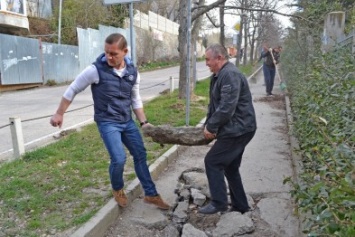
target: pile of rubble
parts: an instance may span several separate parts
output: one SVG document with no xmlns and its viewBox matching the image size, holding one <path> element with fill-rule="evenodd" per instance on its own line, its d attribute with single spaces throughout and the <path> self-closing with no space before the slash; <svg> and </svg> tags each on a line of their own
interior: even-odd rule
<svg viewBox="0 0 355 237">
<path fill-rule="evenodd" d="M 184 171 L 180 176 L 178 186 L 175 192 L 177 195 L 176 203 L 171 214 L 171 220 L 173 224 L 181 234 L 181 236 L 189 237 L 218 236 L 232 236 L 241 235 L 253 232 L 255 229 L 250 213 L 242 214 L 238 212 L 233 212 L 210 215 L 206 216 L 198 213 L 198 208 L 202 206 L 208 202 L 210 195 L 204 170 L 195 168 Z M 249 197 L 250 206 L 253 206 L 253 199 Z"/>
</svg>

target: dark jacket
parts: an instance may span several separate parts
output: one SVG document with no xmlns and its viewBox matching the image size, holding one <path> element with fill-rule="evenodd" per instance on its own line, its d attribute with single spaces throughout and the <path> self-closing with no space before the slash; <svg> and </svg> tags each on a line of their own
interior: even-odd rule
<svg viewBox="0 0 355 237">
<path fill-rule="evenodd" d="M 223 138 L 236 137 L 256 130 L 256 118 L 248 83 L 245 77 L 236 67 L 233 63 L 227 62 L 216 75 L 211 75 L 210 90 L 209 94 L 210 98 L 210 102 L 208 108 L 207 118 L 205 124 L 209 132 L 217 134 L 217 138 Z"/>
<path fill-rule="evenodd" d="M 132 89 L 137 79 L 137 71 L 133 64 L 129 60 L 125 58 L 126 66 L 125 74 L 121 77 L 120 77 L 114 72 L 112 67 L 108 65 L 104 54 L 101 54 L 93 64 L 96 66 L 99 76 L 99 84 L 92 84 L 91 87 L 94 103 L 94 119 L 96 122 L 107 121 L 122 123 L 129 121 L 132 117 L 131 104 Z"/>
<path fill-rule="evenodd" d="M 270 51 L 266 51 L 265 53 L 264 50 L 261 54 L 260 59 L 263 58 L 264 58 L 264 64 L 271 67 L 275 67 L 275 65 L 273 61 L 272 55 L 271 55 Z M 274 58 L 276 62 L 276 64 L 279 63 L 279 59 L 280 55 L 279 53 L 273 50 L 272 50 Z"/>
</svg>

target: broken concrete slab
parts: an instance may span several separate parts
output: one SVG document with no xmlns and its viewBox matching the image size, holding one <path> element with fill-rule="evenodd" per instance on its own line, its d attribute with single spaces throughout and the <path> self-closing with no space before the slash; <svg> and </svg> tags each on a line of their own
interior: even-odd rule
<svg viewBox="0 0 355 237">
<path fill-rule="evenodd" d="M 188 223 L 184 225 L 182 233 L 182 237 L 207 237 L 207 235 L 202 231 L 196 228 L 192 225 Z"/>
<path fill-rule="evenodd" d="M 244 234 L 253 232 L 255 228 L 252 219 L 247 215 L 242 215 L 241 213 L 237 212 L 231 212 L 222 215 L 217 225 L 216 229 L 212 233 L 214 237 L 222 237 L 220 236 L 230 237 Z"/>
<path fill-rule="evenodd" d="M 294 237 L 298 236 L 298 222 L 297 218 L 293 215 L 292 210 L 292 205 L 290 200 L 283 199 L 279 198 L 264 198 L 259 201 L 257 205 L 260 211 L 261 218 L 269 224 L 274 232 L 278 233 L 281 236 L 287 236 Z"/>
<path fill-rule="evenodd" d="M 161 230 L 163 229 L 169 224 L 167 216 L 160 210 L 155 207 L 155 206 L 144 203 L 141 199 L 137 199 L 139 200 L 135 200 L 131 210 L 129 219 L 135 224 L 137 224 L 145 227 L 149 229 L 156 229 Z"/>
</svg>

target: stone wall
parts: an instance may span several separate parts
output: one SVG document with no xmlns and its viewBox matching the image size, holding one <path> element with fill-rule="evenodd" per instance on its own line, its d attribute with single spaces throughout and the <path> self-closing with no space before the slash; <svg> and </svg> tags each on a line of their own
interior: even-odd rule
<svg viewBox="0 0 355 237">
<path fill-rule="evenodd" d="M 177 51 L 178 45 L 178 31 L 179 25 L 176 23 L 154 13 L 149 11 L 147 15 L 137 10 L 136 9 L 133 21 L 136 34 L 136 42 L 137 64 L 140 65 L 143 63 L 160 60 L 170 60 L 179 57 L 179 52 Z M 205 48 L 203 47 L 201 42 L 197 42 L 197 56 L 201 58 L 204 54 Z M 128 28 L 130 27 L 130 21 L 128 18 L 125 23 L 125 27 Z"/>
</svg>

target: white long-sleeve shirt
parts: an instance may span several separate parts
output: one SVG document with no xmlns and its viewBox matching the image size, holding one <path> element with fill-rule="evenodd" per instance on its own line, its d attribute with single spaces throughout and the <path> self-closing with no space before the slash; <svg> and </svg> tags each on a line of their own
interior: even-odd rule
<svg viewBox="0 0 355 237">
<path fill-rule="evenodd" d="M 99 80 L 99 75 L 97 69 L 94 65 L 89 65 L 91 66 L 86 67 L 75 79 L 66 90 L 64 94 L 63 95 L 64 98 L 70 101 L 74 101 L 73 100 L 77 94 L 86 89 L 89 85 L 94 84 L 98 84 L 100 79 Z M 143 108 L 143 104 L 139 91 L 140 78 L 140 74 L 138 72 L 137 75 L 137 79 L 132 89 L 132 97 L 131 95 L 132 108 L 135 109 Z M 126 67 L 123 68 L 119 70 L 114 68 L 115 73 L 119 76 L 122 77 L 126 69 Z"/>
</svg>

